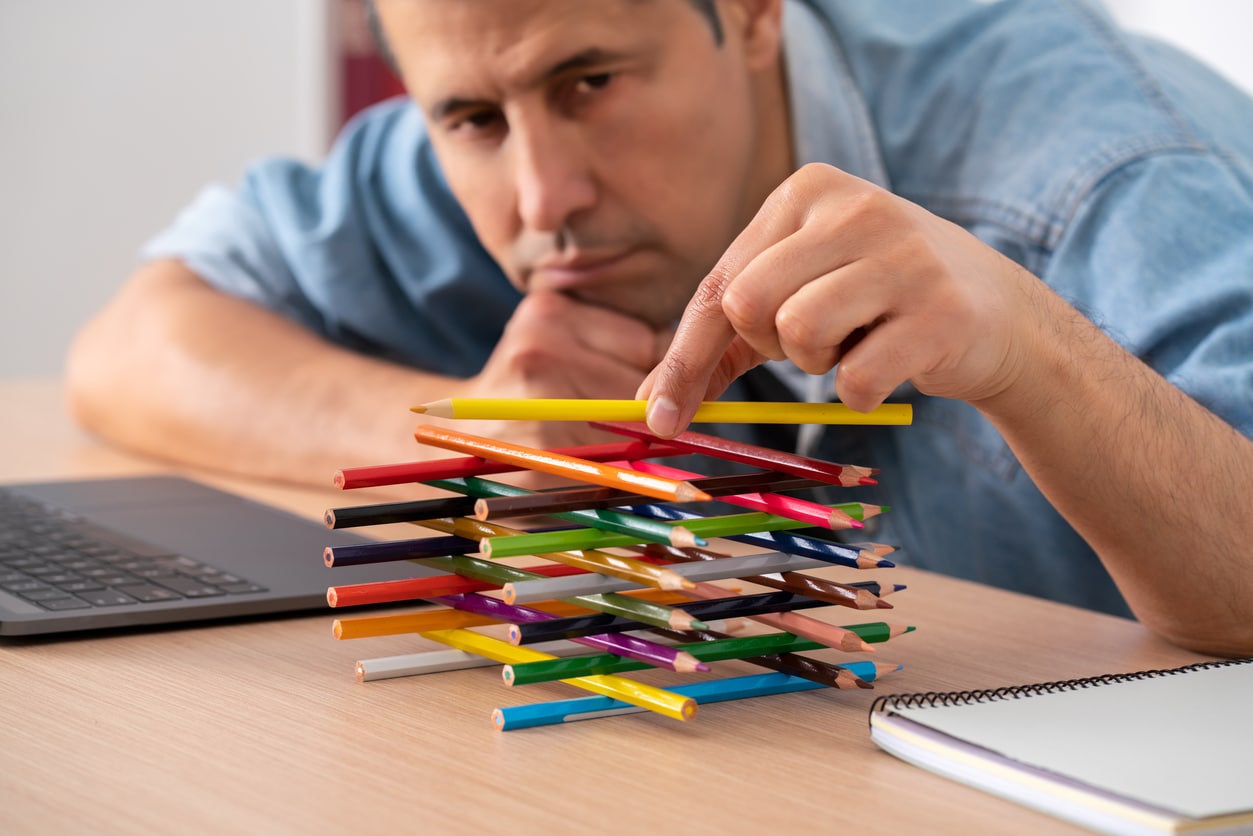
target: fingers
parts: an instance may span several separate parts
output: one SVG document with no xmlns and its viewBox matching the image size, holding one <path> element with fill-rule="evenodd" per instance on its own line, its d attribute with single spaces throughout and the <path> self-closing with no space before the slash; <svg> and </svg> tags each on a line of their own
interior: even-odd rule
<svg viewBox="0 0 1253 836">
<path fill-rule="evenodd" d="M 734 322 L 726 307 L 728 290 L 738 282 L 740 274 L 759 254 L 796 232 L 803 218 L 788 189 L 779 189 L 769 199 L 698 287 L 686 308 L 668 351 L 636 395 L 648 398 L 647 421 L 651 433 L 668 438 L 680 433 L 690 422 L 703 398 L 721 393 L 733 379 L 771 356 L 737 335 L 740 325 L 751 330 L 758 322 L 754 300 L 733 294 L 730 301 Z M 778 348 L 759 338 L 759 342 L 778 353 Z"/>
</svg>

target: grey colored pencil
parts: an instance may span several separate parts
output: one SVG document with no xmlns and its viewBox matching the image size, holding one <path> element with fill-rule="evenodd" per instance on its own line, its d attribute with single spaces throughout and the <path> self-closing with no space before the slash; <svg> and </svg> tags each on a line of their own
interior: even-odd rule
<svg viewBox="0 0 1253 836">
<path fill-rule="evenodd" d="M 689 580 L 696 582 L 754 575 L 829 567 L 829 562 L 778 552 L 766 552 L 757 554 L 725 557 L 715 560 L 669 565 L 673 570 Z M 592 573 L 555 578 L 542 578 L 506 583 L 503 588 L 504 600 L 509 603 L 522 603 L 566 598 L 579 595 L 614 592 L 639 586 L 623 579 Z"/>
</svg>

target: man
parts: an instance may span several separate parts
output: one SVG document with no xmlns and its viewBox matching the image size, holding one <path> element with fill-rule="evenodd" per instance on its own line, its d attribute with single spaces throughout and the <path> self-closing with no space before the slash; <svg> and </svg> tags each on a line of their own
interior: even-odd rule
<svg viewBox="0 0 1253 836">
<path fill-rule="evenodd" d="M 1253 133 L 1250 101 L 1170 50 L 1121 36 L 1098 12 L 1076 3 L 866 2 L 751 0 L 378 0 L 377 17 L 414 103 L 380 107 L 347 130 L 321 172 L 278 161 L 257 166 L 239 192 L 210 191 L 147 251 L 151 259 L 83 335 L 71 357 L 70 380 L 77 413 L 104 436 L 165 456 L 273 477 L 322 479 L 339 466 L 416 458 L 407 405 L 451 395 L 649 397 L 649 425 L 665 436 L 683 429 L 696 403 L 767 358 L 770 373 L 735 382 L 870 407 L 890 396 L 915 402 L 914 427 L 801 433 L 803 449 L 829 459 L 881 467 L 882 533 L 918 565 L 1137 617 L 1171 641 L 1216 654 L 1253 652 L 1253 442 Z M 474 427 L 544 446 L 588 440 L 582 428 L 563 425 Z"/>
</svg>

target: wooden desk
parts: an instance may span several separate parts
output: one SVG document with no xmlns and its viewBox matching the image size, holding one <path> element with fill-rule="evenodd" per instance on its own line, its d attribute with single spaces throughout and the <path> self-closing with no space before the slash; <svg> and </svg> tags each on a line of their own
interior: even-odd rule
<svg viewBox="0 0 1253 836">
<path fill-rule="evenodd" d="M 1169 646 L 1128 621 L 902 568 L 861 575 L 908 583 L 889 618 L 917 625 L 918 631 L 879 646 L 878 657 L 906 667 L 870 692 L 820 691 L 707 706 L 688 724 L 643 714 L 506 733 L 496 732 L 488 717 L 494 706 L 583 695 L 559 683 L 508 690 L 492 668 L 360 684 L 352 675 L 354 660 L 434 648 L 415 637 L 336 642 L 330 635 L 331 615 L 94 638 L 0 644 L 0 697 L 8 713 L 0 726 L 0 833 L 577 833 L 842 832 L 899 833 L 1076 832 L 1070 825 L 906 765 L 877 749 L 867 737 L 867 707 L 880 692 L 982 688 L 1190 663 L 1203 657 Z M 103 447 L 77 431 L 63 415 L 55 382 L 0 382 L 0 480 L 151 473 L 169 468 Z M 344 495 L 206 476 L 206 480 L 315 517 Z M 874 618 L 841 608 L 833 615 L 848 623 Z M 720 671 L 745 673 L 749 667 L 734 662 Z"/>
</svg>

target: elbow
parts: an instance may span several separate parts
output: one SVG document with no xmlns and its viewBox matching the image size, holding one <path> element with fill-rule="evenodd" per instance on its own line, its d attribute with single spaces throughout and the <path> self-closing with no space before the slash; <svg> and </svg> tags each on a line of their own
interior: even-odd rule
<svg viewBox="0 0 1253 836">
<path fill-rule="evenodd" d="M 1183 649 L 1210 656 L 1224 658 L 1240 658 L 1253 657 L 1253 619 L 1243 619 L 1236 623 L 1221 625 L 1210 623 L 1204 626 L 1196 624 L 1148 625 L 1161 638 Z"/>
<path fill-rule="evenodd" d="M 97 322 L 90 322 L 74 339 L 67 353 L 63 374 L 65 404 L 70 417 L 83 429 L 98 434 L 102 433 L 107 403 L 105 392 L 111 388 L 108 378 L 108 364 L 105 360 L 106 351 L 99 345 L 95 332 L 98 327 Z"/>
</svg>

